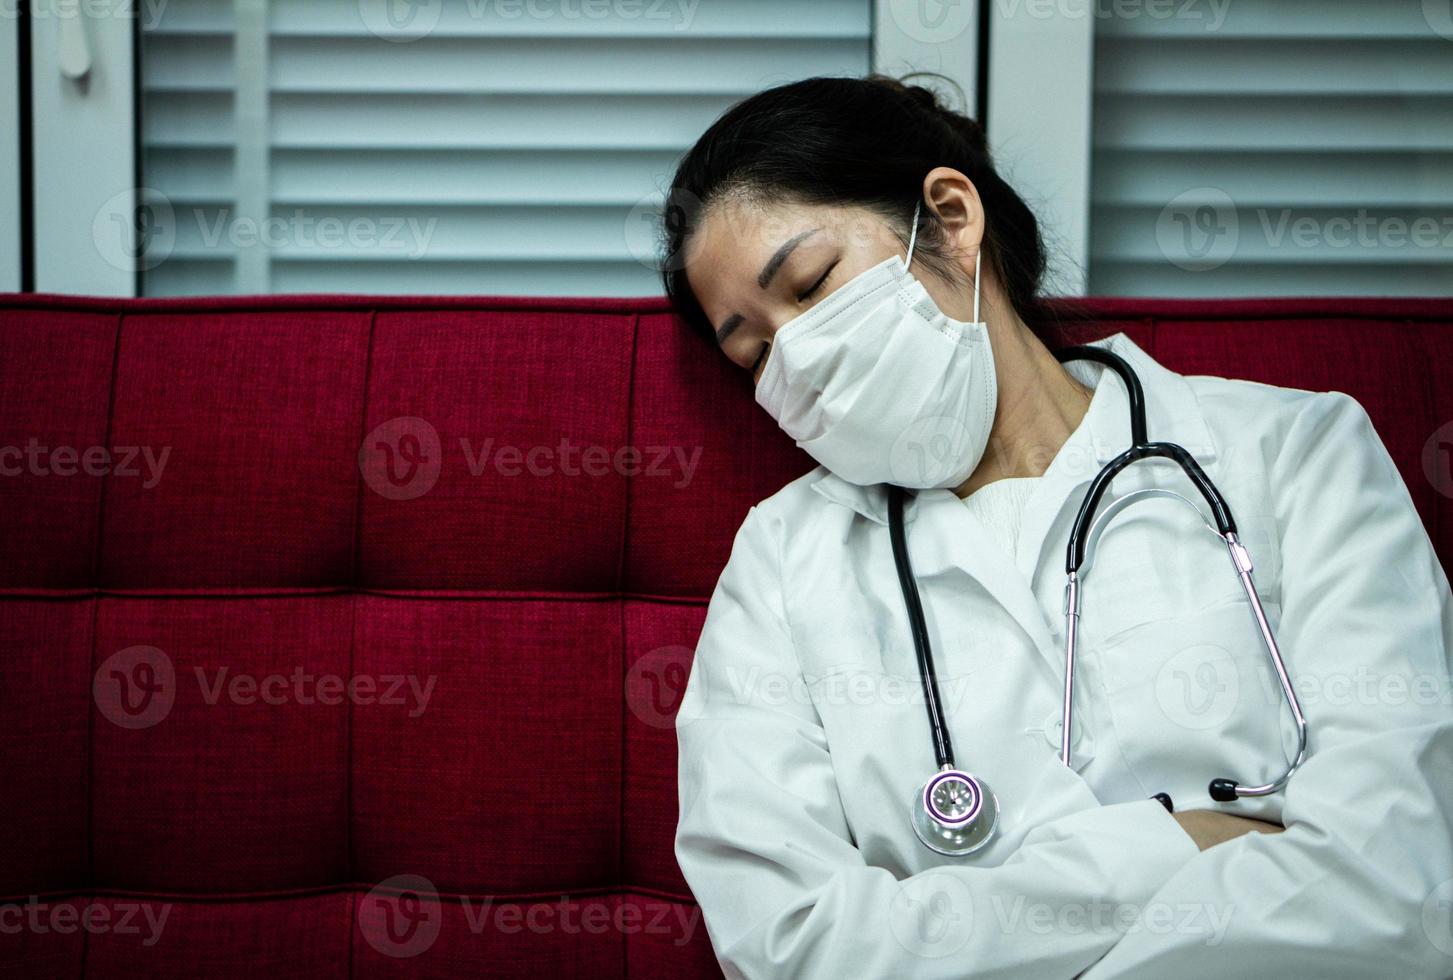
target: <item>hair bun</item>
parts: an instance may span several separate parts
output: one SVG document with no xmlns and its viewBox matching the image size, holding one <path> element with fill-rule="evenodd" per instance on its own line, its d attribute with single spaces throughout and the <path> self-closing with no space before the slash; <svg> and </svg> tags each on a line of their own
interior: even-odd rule
<svg viewBox="0 0 1453 980">
<path fill-rule="evenodd" d="M 977 120 L 948 106 L 936 90 L 927 86 L 907 81 L 907 79 L 924 75 L 942 78 L 945 83 L 957 88 L 951 80 L 930 72 L 915 72 L 898 78 L 877 74 L 869 76 L 874 80 L 886 85 L 911 99 L 915 105 L 934 114 L 951 128 L 958 137 L 979 153 L 988 153 L 986 134 Z"/>
</svg>

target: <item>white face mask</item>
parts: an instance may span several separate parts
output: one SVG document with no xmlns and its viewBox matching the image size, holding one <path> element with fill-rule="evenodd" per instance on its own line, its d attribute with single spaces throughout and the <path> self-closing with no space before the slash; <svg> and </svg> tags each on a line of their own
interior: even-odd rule
<svg viewBox="0 0 1453 980">
<path fill-rule="evenodd" d="M 997 402 L 997 381 L 987 327 L 979 318 L 979 259 L 975 262 L 973 322 L 956 321 L 942 312 L 918 280 L 907 272 L 916 238 L 918 211 L 916 206 L 906 262 L 896 254 L 864 271 L 776 331 L 755 399 L 799 445 L 835 474 L 859 485 L 890 483 L 913 489 L 957 487 L 975 470 L 985 452 Z"/>
</svg>

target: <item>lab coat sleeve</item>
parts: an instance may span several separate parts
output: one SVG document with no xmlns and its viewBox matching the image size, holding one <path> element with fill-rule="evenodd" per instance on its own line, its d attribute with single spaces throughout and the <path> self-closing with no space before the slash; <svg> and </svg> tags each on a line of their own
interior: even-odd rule
<svg viewBox="0 0 1453 980">
<path fill-rule="evenodd" d="M 852 841 L 835 779 L 830 745 L 806 691 L 786 621 L 779 570 L 779 534 L 757 506 L 750 512 L 735 540 L 731 557 L 712 596 L 677 719 L 680 815 L 675 842 L 677 860 L 699 904 L 718 960 L 729 977 L 1073 977 L 1105 952 L 1129 923 L 1113 920 L 1115 906 L 1144 901 L 1198 849 L 1158 802 L 1145 800 L 1081 810 L 1030 830 L 1015 853 L 997 868 L 957 862 L 901 879 L 884 867 L 870 866 Z M 1074 929 L 1057 928 L 1058 916 L 1073 921 Z"/>
<path fill-rule="evenodd" d="M 1282 612 L 1278 640 L 1310 725 L 1310 756 L 1286 787 L 1281 835 L 1249 834 L 1210 848 L 1179 869 L 1147 907 L 1162 918 L 1158 928 L 1145 915 L 1085 978 L 1270 976 L 1336 978 L 1453 976 L 1453 935 L 1448 935 L 1446 901 L 1453 897 L 1453 734 L 1448 683 L 1453 630 L 1448 583 L 1403 481 L 1361 406 L 1349 396 L 1333 391 L 1310 396 L 1289 427 L 1273 470 L 1282 553 Z"/>
</svg>

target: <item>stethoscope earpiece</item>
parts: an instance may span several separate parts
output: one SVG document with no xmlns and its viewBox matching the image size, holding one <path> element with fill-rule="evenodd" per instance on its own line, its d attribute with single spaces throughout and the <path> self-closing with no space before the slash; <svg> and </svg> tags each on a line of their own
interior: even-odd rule
<svg viewBox="0 0 1453 980">
<path fill-rule="evenodd" d="M 1237 782 L 1231 779 L 1219 778 L 1211 781 L 1208 788 L 1209 795 L 1215 802 L 1233 802 L 1239 798 Z"/>
</svg>

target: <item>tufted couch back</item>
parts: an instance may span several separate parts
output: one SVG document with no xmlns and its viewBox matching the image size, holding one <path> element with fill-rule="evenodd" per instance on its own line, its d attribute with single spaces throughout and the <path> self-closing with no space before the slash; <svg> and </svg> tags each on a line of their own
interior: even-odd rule
<svg viewBox="0 0 1453 980">
<path fill-rule="evenodd" d="M 718 973 L 705 930 L 671 853 L 676 812 L 673 713 L 712 587 L 746 509 L 812 465 L 753 403 L 748 379 L 678 325 L 660 301 L 320 296 L 132 301 L 15 293 L 0 298 L 0 760 L 7 832 L 0 836 L 0 971 L 29 977 L 358 976 L 706 976 Z M 1399 465 L 1447 568 L 1453 549 L 1453 301 L 1096 301 L 1074 305 L 1087 319 L 1056 337 L 1074 343 L 1122 329 L 1169 368 L 1351 393 L 1364 403 Z"/>
</svg>

